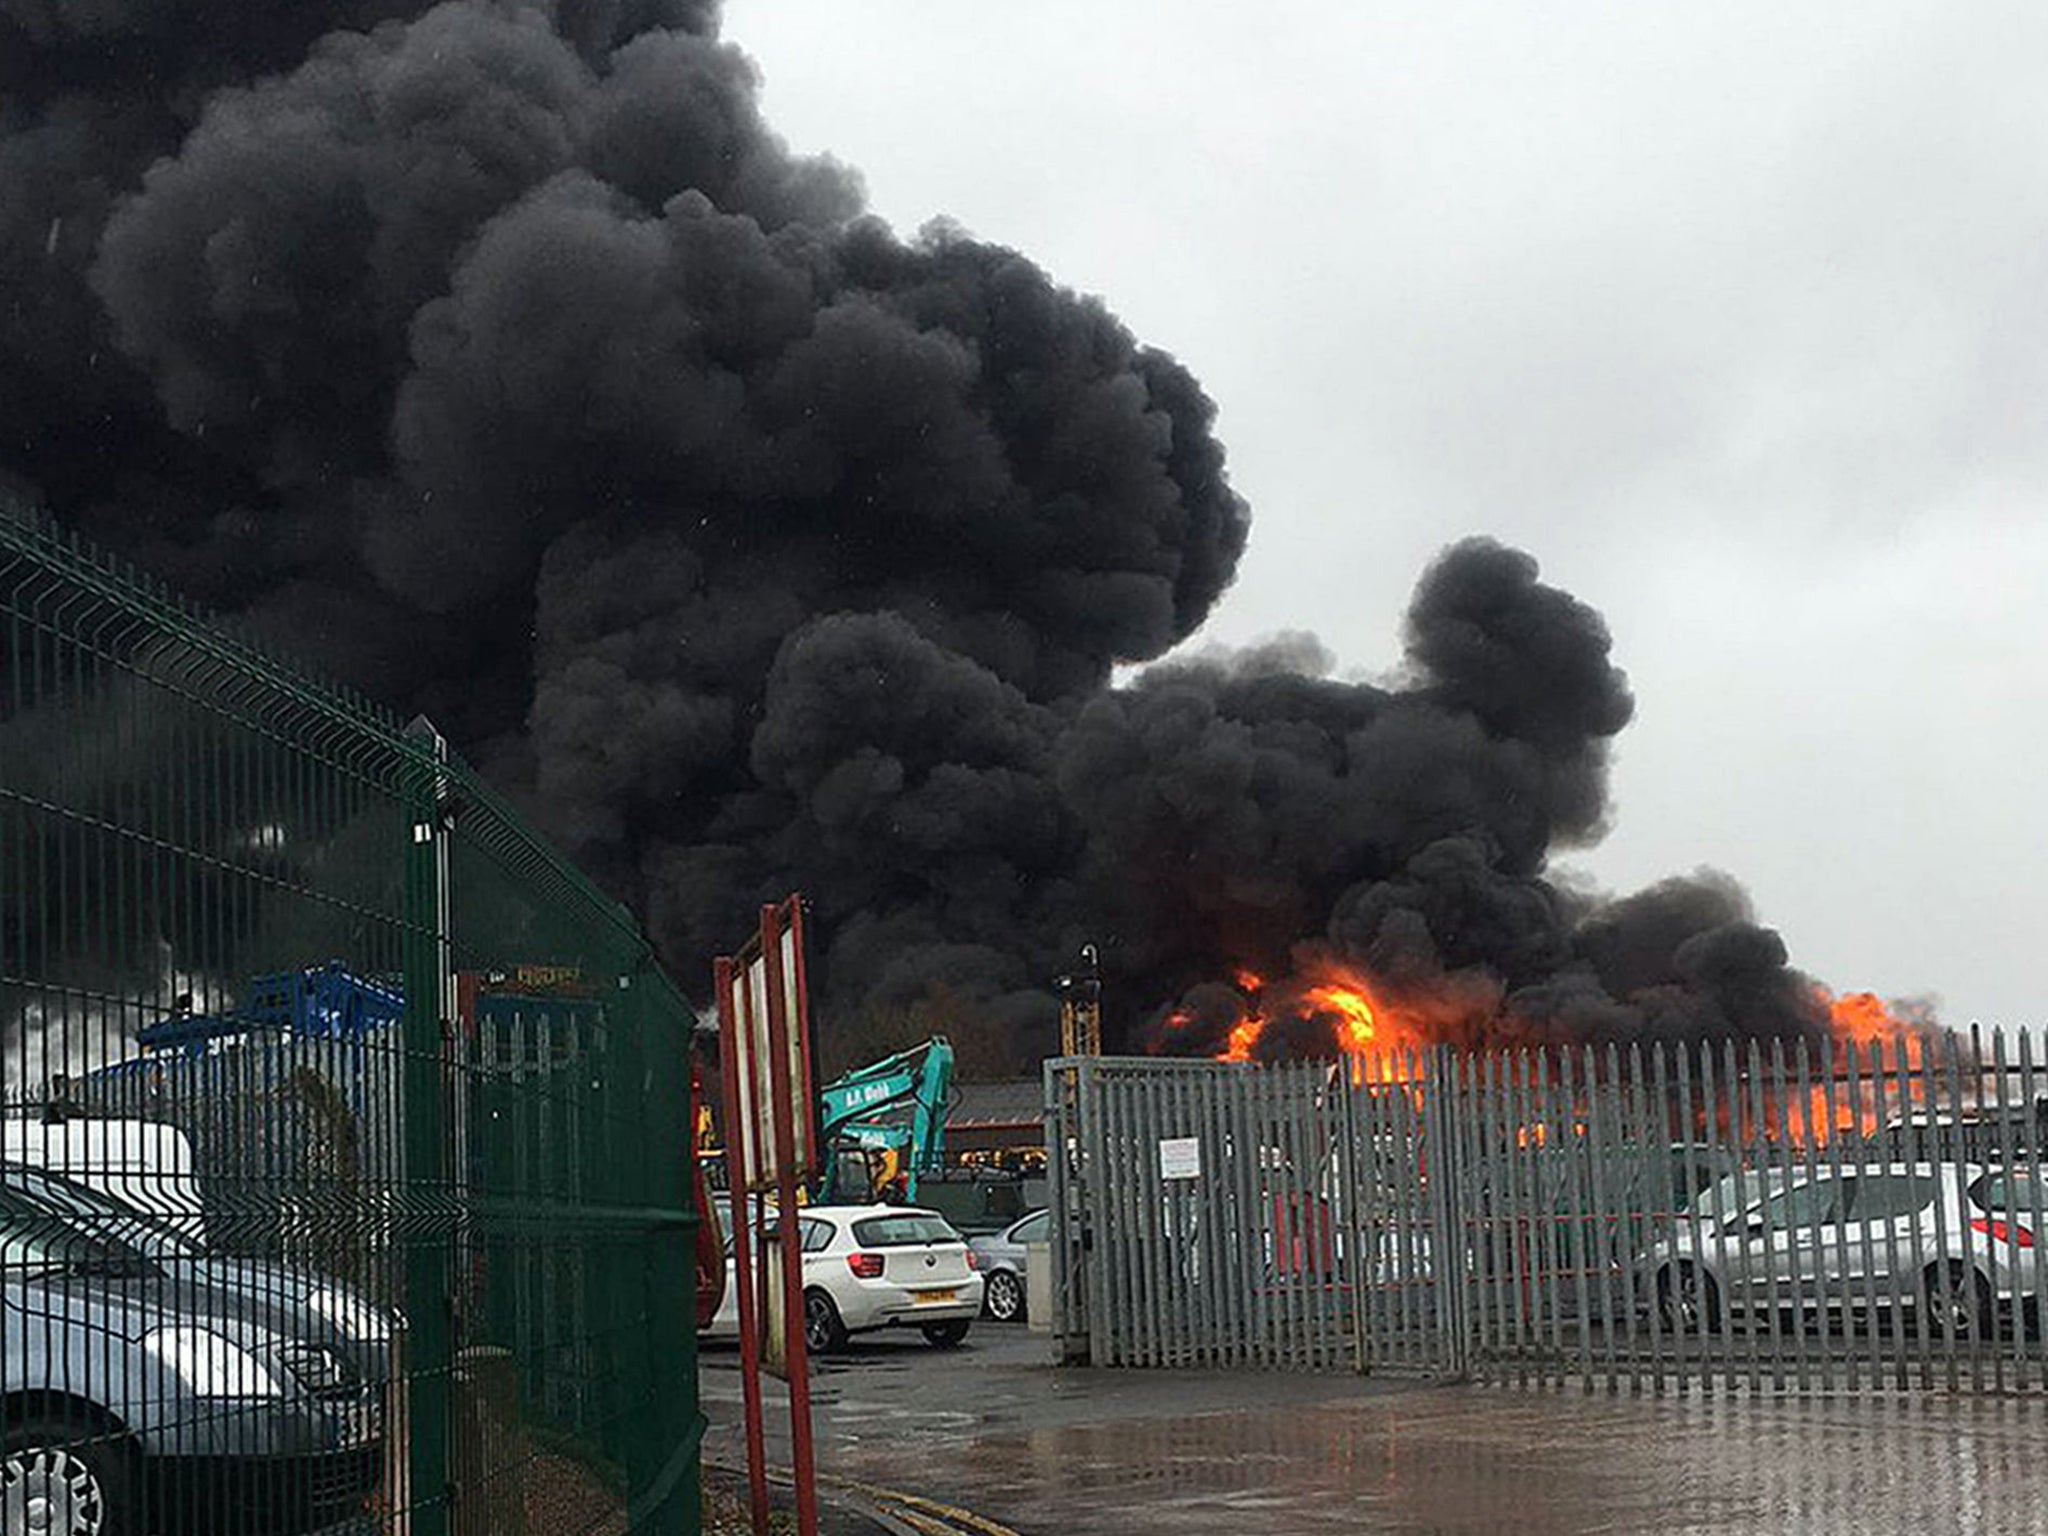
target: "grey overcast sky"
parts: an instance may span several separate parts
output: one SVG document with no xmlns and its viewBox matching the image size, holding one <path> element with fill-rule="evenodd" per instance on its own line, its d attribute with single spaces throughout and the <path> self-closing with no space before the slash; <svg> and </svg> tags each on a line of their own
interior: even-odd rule
<svg viewBox="0 0 2048 1536">
<path fill-rule="evenodd" d="M 1938 997 L 1949 1022 L 2041 1023 L 2035 942 L 2048 924 L 2041 803 L 2048 623 L 2048 147 L 2048 6 L 1834 0 L 1680 6 L 1633 0 L 1412 0 L 1174 0 L 728 0 L 726 33 L 761 63 L 770 118 L 798 149 L 831 151 L 863 171 L 875 209 L 906 233 L 937 215 L 1021 250 L 1190 364 L 1218 404 L 1234 480 L 1256 514 L 1251 552 L 1202 639 L 1236 644 L 1284 627 L 1314 630 L 1352 673 L 1391 665 L 1408 588 L 1437 547 L 1471 531 L 1513 541 L 1608 618 L 1639 703 L 1615 762 L 1613 832 L 1570 864 L 1619 889 L 1708 863 L 1738 875 L 1804 967 L 1841 988 Z"/>
</svg>

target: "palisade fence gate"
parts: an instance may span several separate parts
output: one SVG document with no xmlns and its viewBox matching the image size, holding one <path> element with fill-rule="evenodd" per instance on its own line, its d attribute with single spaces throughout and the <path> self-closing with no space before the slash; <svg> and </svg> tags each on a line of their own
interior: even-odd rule
<svg viewBox="0 0 2048 1536">
<path fill-rule="evenodd" d="M 2041 1322 L 2048 1289 L 2048 1197 L 2033 1161 L 2048 1129 L 2048 1069 L 2031 1034 L 1962 1037 L 1939 1031 L 1859 1041 L 1582 1047 L 1472 1055 L 1439 1048 L 1377 1060 L 1259 1066 L 1146 1058 L 1061 1059 L 1045 1066 L 1055 1327 L 1064 1357 L 1115 1366 L 1235 1366 L 1368 1371 L 1631 1391 L 2048 1390 Z"/>
<path fill-rule="evenodd" d="M 290 668 L 27 510 L 0 505 L 0 1401 L 0 1529 L 79 1533 L 344 1531 L 379 1536 L 526 1536 L 697 1531 L 700 1517 L 686 1070 L 693 1013 L 660 972 L 634 922 L 543 843 L 431 731 Z"/>
</svg>

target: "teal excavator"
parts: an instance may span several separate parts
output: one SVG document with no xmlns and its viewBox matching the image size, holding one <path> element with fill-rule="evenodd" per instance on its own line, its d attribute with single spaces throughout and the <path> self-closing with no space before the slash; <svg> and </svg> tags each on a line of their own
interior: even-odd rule
<svg viewBox="0 0 2048 1536">
<path fill-rule="evenodd" d="M 944 1133 L 954 1065 L 954 1051 L 945 1036 L 934 1036 L 917 1047 L 852 1071 L 819 1090 L 819 1143 L 826 1151 L 825 1168 L 816 1197 L 820 1204 L 858 1204 L 881 1199 L 915 1201 L 920 1177 L 940 1173 L 944 1159 Z"/>
</svg>

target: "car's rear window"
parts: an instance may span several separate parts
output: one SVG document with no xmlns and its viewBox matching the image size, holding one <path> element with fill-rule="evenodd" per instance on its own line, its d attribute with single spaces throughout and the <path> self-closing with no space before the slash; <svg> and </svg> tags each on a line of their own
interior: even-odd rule
<svg viewBox="0 0 2048 1536">
<path fill-rule="evenodd" d="M 2027 1213 L 2039 1210 L 2048 1210 L 2048 1188 L 2038 1187 L 2040 1175 L 2031 1173 L 1994 1173 L 1981 1180 L 1973 1193 L 1980 1208 L 1996 1213 Z"/>
<path fill-rule="evenodd" d="M 857 1243 L 864 1248 L 916 1245 L 937 1242 L 960 1242 L 959 1235 L 946 1221 L 935 1215 L 916 1213 L 903 1213 L 867 1218 L 854 1223 L 852 1230 Z"/>
</svg>

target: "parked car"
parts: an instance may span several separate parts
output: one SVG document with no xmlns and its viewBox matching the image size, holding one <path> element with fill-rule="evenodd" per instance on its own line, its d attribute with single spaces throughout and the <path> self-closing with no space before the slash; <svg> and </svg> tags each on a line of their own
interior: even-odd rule
<svg viewBox="0 0 2048 1536">
<path fill-rule="evenodd" d="M 1740 1172 L 1740 1154 L 1733 1148 L 1702 1142 L 1650 1142 L 1602 1147 L 1596 1163 L 1593 1142 L 1576 1136 L 1552 1136 L 1482 1169 L 1481 1217 L 1467 1234 L 1467 1263 L 1482 1285 L 1519 1286 L 1532 1269 L 1573 1265 L 1618 1293 L 1624 1278 L 1643 1249 L 1704 1198 L 1725 1204 L 1733 1180 L 1760 1177 Z"/>
<path fill-rule="evenodd" d="M 175 1126 L 144 1120 L 68 1116 L 0 1120 L 0 1163 L 43 1168 L 106 1193 L 188 1237 L 202 1241 L 207 1230 L 190 1139 Z"/>
<path fill-rule="evenodd" d="M 213 1536 L 258 1531 L 274 1536 L 326 1526 L 363 1508 L 384 1468 L 384 1401 L 377 1384 L 365 1381 L 328 1326 L 314 1326 L 276 1295 L 223 1272 L 207 1275 L 122 1236 L 106 1223 L 76 1224 L 10 1187 L 0 1187 L 0 1529 L 92 1536 L 189 1531 Z"/>
<path fill-rule="evenodd" d="M 1046 1201 L 1045 1181 L 1010 1172 L 976 1169 L 929 1175 L 919 1179 L 915 1199 L 918 1206 L 938 1213 L 960 1233 L 970 1237 L 998 1233 Z"/>
<path fill-rule="evenodd" d="M 2002 1313 L 2036 1290 L 2038 1257 L 2030 1212 L 2038 1206 L 2031 1173 L 1952 1163 L 1876 1163 L 1814 1170 L 1752 1172 L 1725 1177 L 1702 1194 L 1649 1250 L 1643 1269 L 1663 1325 L 1675 1331 L 1715 1330 L 1733 1318 L 1789 1313 L 1803 1319 L 1875 1311 L 1909 1316 L 1931 1331 L 1959 1339 L 1990 1334 Z"/>
<path fill-rule="evenodd" d="M 977 1259 L 984 1282 L 984 1308 L 988 1316 L 1000 1322 L 1026 1321 L 1027 1309 L 1028 1244 L 1048 1242 L 1050 1229 L 1049 1211 L 1039 1209 L 997 1233 L 969 1238 L 969 1248 Z"/>
<path fill-rule="evenodd" d="M 181 1221 L 168 1221 L 84 1181 L 32 1166 L 0 1162 L 0 1205 L 37 1211 L 86 1234 L 137 1249 L 155 1262 L 186 1293 L 217 1292 L 227 1307 L 260 1315 L 261 1320 L 297 1336 L 316 1337 L 345 1357 L 356 1378 L 371 1388 L 384 1389 L 393 1375 L 392 1352 L 400 1318 L 344 1283 L 293 1266 L 214 1252 Z"/>
<path fill-rule="evenodd" d="M 916 1327 L 934 1347 L 954 1347 L 964 1340 L 983 1303 L 984 1285 L 967 1244 L 946 1220 L 931 1210 L 882 1205 L 808 1207 L 798 1217 L 803 1259 L 806 1346 L 816 1354 L 841 1349 L 851 1335 L 902 1327 Z M 727 1239 L 728 1294 L 704 1336 L 716 1339 L 738 1337 L 737 1285 L 731 1273 L 732 1245 Z"/>
</svg>

